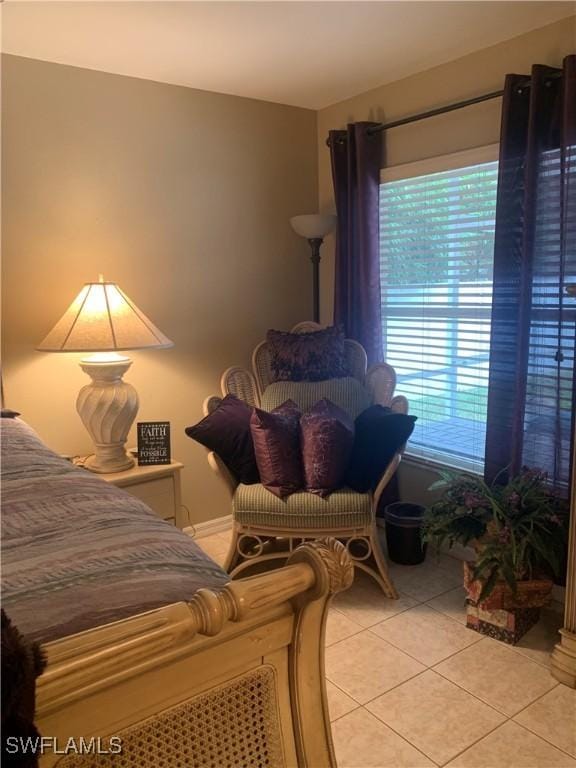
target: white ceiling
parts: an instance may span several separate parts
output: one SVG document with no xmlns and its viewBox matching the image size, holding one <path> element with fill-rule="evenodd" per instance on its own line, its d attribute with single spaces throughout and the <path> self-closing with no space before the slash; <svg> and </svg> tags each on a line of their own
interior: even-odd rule
<svg viewBox="0 0 576 768">
<path fill-rule="evenodd" d="M 321 2 L 98 2 L 6 0 L 2 5 L 3 51 L 18 55 L 214 91 L 317 109 L 508 39 L 576 13 L 576 2 Z"/>
</svg>

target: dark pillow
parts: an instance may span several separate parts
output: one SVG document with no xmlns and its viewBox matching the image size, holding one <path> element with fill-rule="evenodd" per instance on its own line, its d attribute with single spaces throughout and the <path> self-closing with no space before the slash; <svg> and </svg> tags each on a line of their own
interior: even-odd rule
<svg viewBox="0 0 576 768">
<path fill-rule="evenodd" d="M 327 399 L 322 399 L 307 413 L 300 419 L 302 456 L 304 468 L 305 490 L 323 497 L 342 486 L 353 446 L 354 436 L 354 425 L 352 419 L 342 410 Z"/>
<path fill-rule="evenodd" d="M 300 448 L 300 422 L 301 412 L 298 407 L 291 399 L 270 412 L 255 408 L 252 414 L 250 424 L 260 481 L 269 491 L 281 499 L 303 488 L 303 472 Z"/>
<path fill-rule="evenodd" d="M 308 333 L 291 333 L 273 330 L 268 331 L 267 340 L 271 350 L 271 369 L 273 381 L 317 381 L 334 378 L 341 378 L 349 375 L 349 369 L 345 358 L 344 335 L 341 329 L 333 326 L 325 329 Z"/>
<path fill-rule="evenodd" d="M 1 411 L 1 417 L 4 418 L 15 418 L 21 415 L 19 414 L 21 413 L 6 408 L 2 408 Z"/>
<path fill-rule="evenodd" d="M 396 413 L 381 405 L 372 405 L 361 413 L 355 420 L 355 439 L 349 466 L 346 476 L 346 485 L 359 492 L 366 492 L 375 487 L 395 453 L 404 445 L 412 433 L 416 419 L 414 416 Z"/>
<path fill-rule="evenodd" d="M 240 483 L 251 484 L 259 482 L 259 478 L 250 426 L 250 420 L 253 408 L 232 395 L 227 395 L 216 409 L 197 424 L 186 428 L 185 433 L 190 437 L 218 455 Z"/>
</svg>

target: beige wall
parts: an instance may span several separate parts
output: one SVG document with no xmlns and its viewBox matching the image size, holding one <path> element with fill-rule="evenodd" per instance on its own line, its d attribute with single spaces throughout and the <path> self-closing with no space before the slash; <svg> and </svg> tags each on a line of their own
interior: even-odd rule
<svg viewBox="0 0 576 768">
<path fill-rule="evenodd" d="M 319 111 L 318 118 L 319 196 L 321 210 L 334 211 L 328 147 L 324 144 L 329 130 L 344 127 L 349 122 L 368 120 L 387 122 L 502 88 L 505 74 L 513 72 L 530 74 L 531 65 L 538 63 L 558 66 L 566 55 L 576 52 L 576 15 L 524 35 L 410 77 L 367 92 Z M 420 122 L 390 130 L 385 137 L 385 156 L 387 165 L 395 165 L 499 142 L 501 100 L 497 99 Z M 325 322 L 331 322 L 333 303 L 333 241 L 327 241 L 323 248 L 321 268 L 322 294 L 322 317 Z"/>
<path fill-rule="evenodd" d="M 365 120 L 390 121 L 502 88 L 505 74 L 513 72 L 529 74 L 532 64 L 538 63 L 558 66 L 565 55 L 576 52 L 576 15 L 532 32 L 410 77 L 381 87 L 321 110 L 318 115 L 319 198 L 321 211 L 334 211 L 329 155 L 325 142 L 329 129 L 345 127 L 348 122 Z M 385 137 L 385 163 L 390 166 L 499 142 L 501 100 L 499 99 L 388 131 Z M 401 494 L 403 499 L 426 504 L 431 498 L 426 489 L 435 478 L 431 470 L 405 460 L 399 472 Z M 321 315 L 324 323 L 332 321 L 334 274 L 333 239 L 329 238 L 323 247 L 321 267 Z"/>
<path fill-rule="evenodd" d="M 127 377 L 140 392 L 140 420 L 170 420 L 173 432 L 173 455 L 187 465 L 183 475 L 184 499 L 195 523 L 229 513 L 228 501 L 207 466 L 204 450 L 183 435 L 184 427 L 200 418 L 203 398 L 218 391 L 220 373 L 230 364 L 248 364 L 250 351 L 268 327 L 286 328 L 310 315 L 310 268 L 306 243 L 291 233 L 288 217 L 317 208 L 316 114 L 312 111 L 4 55 L 2 76 L 3 202 L 3 374 L 6 398 L 57 452 L 82 454 L 90 451 L 90 441 L 74 410 L 77 391 L 88 380 L 76 364 L 80 355 L 43 354 L 33 350 L 86 281 L 97 279 L 98 272 L 118 284 L 176 344 L 170 351 L 133 352 L 134 365 Z"/>
<path fill-rule="evenodd" d="M 228 513 L 227 499 L 207 469 L 203 450 L 183 436 L 183 427 L 199 418 L 202 398 L 218 389 L 219 372 L 231 363 L 247 364 L 250 350 L 268 326 L 285 327 L 309 314 L 309 264 L 305 244 L 290 232 L 288 217 L 316 208 L 317 182 L 321 209 L 333 210 L 328 150 L 324 144 L 328 130 L 355 120 L 390 120 L 500 88 L 507 71 L 528 72 L 534 62 L 556 65 L 576 47 L 576 16 L 498 45 L 315 112 L 4 55 L 3 59 L 3 372 L 7 398 L 58 452 L 86 453 L 91 444 L 73 408 L 78 390 L 87 380 L 76 364 L 80 355 L 47 355 L 33 350 L 83 284 L 101 272 L 123 288 L 176 344 L 174 350 L 133 353 L 134 365 L 128 376 L 141 394 L 141 420 L 169 419 L 173 424 L 173 455 L 184 462 L 184 499 L 196 522 Z M 392 165 L 498 141 L 500 103 L 495 101 L 390 131 L 386 138 L 387 164 Z M 425 502 L 432 472 L 404 463 L 400 476 L 403 498 Z M 322 253 L 322 314 L 325 322 L 332 320 L 333 244 L 327 240 Z"/>
</svg>

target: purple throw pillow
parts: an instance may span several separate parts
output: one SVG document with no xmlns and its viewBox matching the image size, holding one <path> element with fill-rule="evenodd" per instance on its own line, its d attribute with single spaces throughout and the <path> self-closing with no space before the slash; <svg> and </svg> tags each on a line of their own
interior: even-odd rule
<svg viewBox="0 0 576 768">
<path fill-rule="evenodd" d="M 303 488 L 303 472 L 300 447 L 300 421 L 301 413 L 298 407 L 291 399 L 270 412 L 255 408 L 252 414 L 250 423 L 260 481 L 269 491 L 281 499 Z"/>
<path fill-rule="evenodd" d="M 197 424 L 185 429 L 186 435 L 217 454 L 240 483 L 249 484 L 259 483 L 259 478 L 250 426 L 250 420 L 253 408 L 234 396 L 227 394 L 216 409 Z"/>
<path fill-rule="evenodd" d="M 413 431 L 416 417 L 394 412 L 389 408 L 375 404 L 363 411 L 355 420 L 355 436 L 353 449 L 348 470 L 346 474 L 346 485 L 359 492 L 367 492 L 375 487 L 395 454 L 407 441 Z"/>
<path fill-rule="evenodd" d="M 271 369 L 273 381 L 317 381 L 348 376 L 350 372 L 345 356 L 344 335 L 339 327 L 330 327 L 322 330 L 306 333 L 291 333 L 273 330 L 267 331 L 267 339 L 271 352 Z"/>
<path fill-rule="evenodd" d="M 352 449 L 354 438 L 354 423 L 348 415 L 329 400 L 325 399 L 318 402 L 309 412 L 302 416 L 300 423 L 302 454 L 304 469 L 305 486 L 306 490 L 324 497 L 342 486 Z"/>
</svg>

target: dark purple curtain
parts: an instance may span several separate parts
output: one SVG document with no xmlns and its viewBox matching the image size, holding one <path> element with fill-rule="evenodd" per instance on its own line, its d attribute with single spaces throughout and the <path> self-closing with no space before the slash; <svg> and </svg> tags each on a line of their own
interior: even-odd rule
<svg viewBox="0 0 576 768">
<path fill-rule="evenodd" d="M 381 134 L 369 134 L 368 129 L 377 125 L 366 121 L 348 125 L 347 130 L 330 131 L 329 140 L 337 216 L 335 278 L 334 323 L 343 326 L 347 336 L 360 342 L 366 350 L 369 364 L 381 361 L 383 356 L 380 295 L 379 245 L 379 193 L 382 139 Z"/>
<path fill-rule="evenodd" d="M 576 301 L 565 295 L 565 284 L 576 280 L 576 55 L 566 57 L 562 70 L 536 65 L 530 75 L 510 75 L 506 78 L 503 102 L 496 221 L 485 472 L 486 481 L 504 480 L 526 466 L 546 470 L 556 487 L 567 490 L 569 477 L 576 327 Z"/>
</svg>

